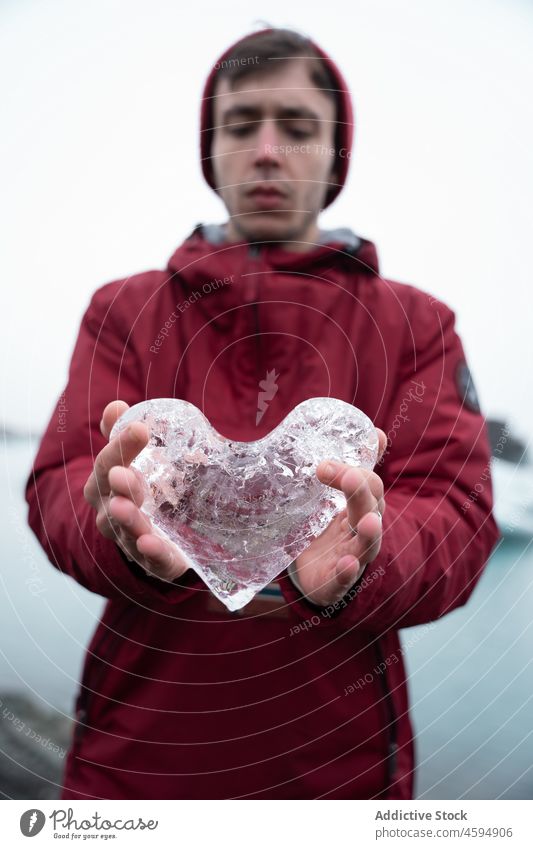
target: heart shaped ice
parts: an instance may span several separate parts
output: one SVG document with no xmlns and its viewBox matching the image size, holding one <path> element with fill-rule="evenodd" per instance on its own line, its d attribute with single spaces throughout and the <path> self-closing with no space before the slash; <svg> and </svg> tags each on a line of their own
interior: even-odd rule
<svg viewBox="0 0 533 849">
<path fill-rule="evenodd" d="M 144 421 L 150 432 L 150 441 L 130 465 L 143 474 L 148 490 L 141 510 L 150 518 L 155 531 L 175 544 L 214 594 L 232 611 L 241 608 L 278 575 L 325 529 L 331 520 L 346 504 L 344 494 L 319 482 L 314 472 L 320 461 L 330 458 L 371 470 L 377 460 L 378 438 L 371 420 L 355 407 L 338 399 L 317 397 L 300 402 L 270 434 L 254 442 L 232 441 L 220 435 L 193 404 L 179 399 L 155 399 L 135 404 L 116 421 L 111 433 L 111 439 L 132 421 Z"/>
</svg>

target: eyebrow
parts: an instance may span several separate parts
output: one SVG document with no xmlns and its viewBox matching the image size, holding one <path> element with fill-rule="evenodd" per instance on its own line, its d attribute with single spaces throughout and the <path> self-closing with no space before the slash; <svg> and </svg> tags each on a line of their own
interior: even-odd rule
<svg viewBox="0 0 533 849">
<path fill-rule="evenodd" d="M 247 105 L 243 105 L 245 104 L 231 107 L 223 112 L 221 124 L 229 124 L 232 120 L 246 118 L 260 120 L 263 115 L 263 111 L 262 107 Z M 277 110 L 275 117 L 285 119 L 305 119 L 319 121 L 321 120 L 320 116 L 312 110 L 306 107 L 283 107 Z"/>
</svg>

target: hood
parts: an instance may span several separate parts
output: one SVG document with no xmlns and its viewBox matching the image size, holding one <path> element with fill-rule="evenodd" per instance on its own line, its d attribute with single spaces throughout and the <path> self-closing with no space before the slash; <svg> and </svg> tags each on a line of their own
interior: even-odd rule
<svg viewBox="0 0 533 849">
<path fill-rule="evenodd" d="M 335 62 L 315 43 L 309 39 L 315 50 L 325 62 L 336 83 L 337 96 L 337 124 L 335 140 L 336 154 L 336 161 L 339 177 L 338 184 L 330 186 L 324 202 L 324 208 L 331 204 L 343 188 L 348 174 L 354 131 L 354 113 L 350 93 L 346 82 Z M 229 46 L 214 64 L 204 86 L 201 102 L 200 125 L 200 154 L 202 171 L 209 186 L 215 191 L 215 184 L 210 155 L 214 124 L 212 111 L 214 82 L 221 64 L 241 41 L 250 37 L 248 35 Z M 254 35 L 270 31 L 272 27 L 257 31 Z"/>
<path fill-rule="evenodd" d="M 252 248 L 259 249 L 267 266 L 273 269 L 314 273 L 320 267 L 322 271 L 343 264 L 353 272 L 355 266 L 358 272 L 372 277 L 379 274 L 378 256 L 374 243 L 355 234 L 350 228 L 344 227 L 319 231 L 319 242 L 311 250 L 304 252 L 289 251 L 279 246 L 277 242 L 226 242 L 225 224 L 208 224 L 198 223 L 188 237 L 177 249 L 168 262 L 167 271 L 178 274 L 186 285 L 197 286 L 200 276 L 205 280 L 219 278 L 227 265 L 246 267 L 249 263 Z"/>
<path fill-rule="evenodd" d="M 225 240 L 225 224 L 198 224 L 190 235 L 178 248 L 167 263 L 167 278 L 180 313 L 194 305 L 193 313 L 203 327 L 209 326 L 218 333 L 232 333 L 236 316 L 249 304 L 267 304 L 278 297 L 281 290 L 289 301 L 321 304 L 320 309 L 324 308 L 324 291 L 320 289 L 326 283 L 351 291 L 358 297 L 362 295 L 361 287 L 373 287 L 379 272 L 376 250 L 373 243 L 358 236 L 349 228 L 319 231 L 319 241 L 307 252 L 288 251 L 277 242 L 230 242 Z M 254 334 L 260 334 L 262 326 L 257 313 Z"/>
</svg>

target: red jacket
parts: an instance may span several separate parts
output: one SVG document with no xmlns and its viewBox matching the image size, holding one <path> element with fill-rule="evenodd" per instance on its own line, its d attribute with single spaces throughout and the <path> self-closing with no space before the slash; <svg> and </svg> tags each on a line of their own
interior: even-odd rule
<svg viewBox="0 0 533 849">
<path fill-rule="evenodd" d="M 414 751 L 404 668 L 397 629 L 432 621 L 467 601 L 498 536 L 491 510 L 488 444 L 484 420 L 475 409 L 475 393 L 466 391 L 464 355 L 450 308 L 418 289 L 379 278 L 374 245 L 344 230 L 306 254 L 289 253 L 273 245 L 210 244 L 220 231 L 198 227 L 173 256 L 166 271 L 150 271 L 97 289 L 82 320 L 66 384 L 43 438 L 26 488 L 30 525 L 54 566 L 109 601 L 88 648 L 76 708 L 77 720 L 65 772 L 62 798 L 408 798 L 412 796 Z M 356 405 L 389 435 L 389 446 L 379 470 L 386 490 L 383 546 L 358 587 L 334 610 L 320 611 L 302 599 L 285 574 L 259 597 L 265 605 L 251 616 L 213 609 L 212 596 L 192 570 L 173 584 L 161 581 L 125 559 L 114 542 L 99 535 L 94 511 L 83 498 L 83 487 L 105 442 L 98 428 L 103 409 L 114 398 L 132 404 L 148 398 L 181 397 L 197 405 L 219 432 L 231 439 L 249 441 L 263 437 L 299 403 L 312 396 L 332 396 Z M 274 368 L 278 387 L 257 425 L 259 385 Z M 284 598 L 282 610 L 269 612 L 276 591 Z"/>
</svg>

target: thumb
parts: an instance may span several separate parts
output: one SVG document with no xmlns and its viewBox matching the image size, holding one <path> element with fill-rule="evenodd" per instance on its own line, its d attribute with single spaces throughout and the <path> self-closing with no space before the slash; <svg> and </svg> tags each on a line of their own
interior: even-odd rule
<svg viewBox="0 0 533 849">
<path fill-rule="evenodd" d="M 117 400 L 111 402 L 105 407 L 100 424 L 100 429 L 104 437 L 109 440 L 110 433 L 115 423 L 125 411 L 129 409 L 129 405 L 125 402 L 121 400 Z"/>
</svg>

